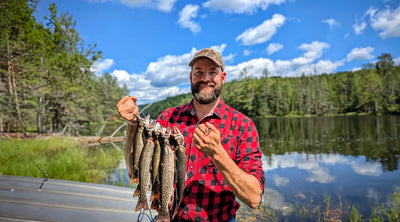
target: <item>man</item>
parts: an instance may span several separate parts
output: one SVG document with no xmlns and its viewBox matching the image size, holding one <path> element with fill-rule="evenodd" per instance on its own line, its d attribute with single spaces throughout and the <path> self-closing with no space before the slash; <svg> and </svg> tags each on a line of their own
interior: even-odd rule
<svg viewBox="0 0 400 222">
<path fill-rule="evenodd" d="M 177 221 L 235 221 L 235 214 L 240 205 L 235 201 L 235 196 L 253 209 L 261 203 L 261 196 L 264 190 L 265 178 L 263 171 L 257 131 L 251 119 L 225 104 L 220 97 L 226 78 L 223 61 L 221 55 L 213 49 L 203 49 L 195 54 L 188 66 L 191 66 L 190 79 L 193 98 L 190 103 L 165 110 L 156 120 L 164 127 L 177 126 L 185 138 L 185 146 L 187 155 L 185 191 L 175 219 Z M 133 113 L 138 114 L 135 97 L 124 96 L 117 106 L 121 116 L 130 121 L 135 122 L 136 118 Z"/>
</svg>

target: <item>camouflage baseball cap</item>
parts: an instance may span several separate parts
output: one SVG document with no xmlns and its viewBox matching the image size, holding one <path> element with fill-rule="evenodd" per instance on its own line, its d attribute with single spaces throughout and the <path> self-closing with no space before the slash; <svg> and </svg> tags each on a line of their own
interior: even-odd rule
<svg viewBox="0 0 400 222">
<path fill-rule="evenodd" d="M 193 66 L 196 61 L 200 58 L 208 58 L 210 59 L 224 70 L 224 65 L 222 57 L 220 53 L 210 48 L 206 48 L 199 51 L 195 54 L 193 58 L 189 64 L 189 66 Z"/>
</svg>

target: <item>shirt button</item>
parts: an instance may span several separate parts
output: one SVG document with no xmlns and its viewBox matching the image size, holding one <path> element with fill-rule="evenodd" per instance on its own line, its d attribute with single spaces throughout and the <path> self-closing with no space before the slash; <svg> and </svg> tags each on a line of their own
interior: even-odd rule
<svg viewBox="0 0 400 222">
<path fill-rule="evenodd" d="M 185 210 L 184 209 L 183 214 L 186 214 L 188 212 Z"/>
<path fill-rule="evenodd" d="M 192 166 L 191 164 L 190 169 L 193 169 L 193 165 Z"/>
</svg>

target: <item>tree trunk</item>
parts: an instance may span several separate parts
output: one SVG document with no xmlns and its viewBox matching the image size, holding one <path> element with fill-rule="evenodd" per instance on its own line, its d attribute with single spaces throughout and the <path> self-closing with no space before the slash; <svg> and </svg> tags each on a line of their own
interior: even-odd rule
<svg viewBox="0 0 400 222">
<path fill-rule="evenodd" d="M 18 121 L 23 133 L 25 137 L 26 135 L 26 127 L 24 123 L 23 124 L 22 116 L 20 110 L 18 97 L 18 93 L 17 91 L 15 74 L 13 66 L 9 58 L 8 63 L 8 72 L 11 73 L 12 77 L 12 84 L 14 96 L 15 103 L 15 107 L 18 117 Z"/>
</svg>

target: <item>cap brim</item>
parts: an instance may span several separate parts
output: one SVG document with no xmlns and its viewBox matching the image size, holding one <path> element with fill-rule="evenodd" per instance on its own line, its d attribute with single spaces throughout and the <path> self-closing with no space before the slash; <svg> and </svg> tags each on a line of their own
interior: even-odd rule
<svg viewBox="0 0 400 222">
<path fill-rule="evenodd" d="M 196 61 L 201 58 L 207 58 L 211 60 L 217 65 L 223 69 L 225 68 L 214 59 L 206 56 L 201 55 L 201 56 L 194 57 L 189 64 L 189 66 L 193 66 Z"/>
</svg>

